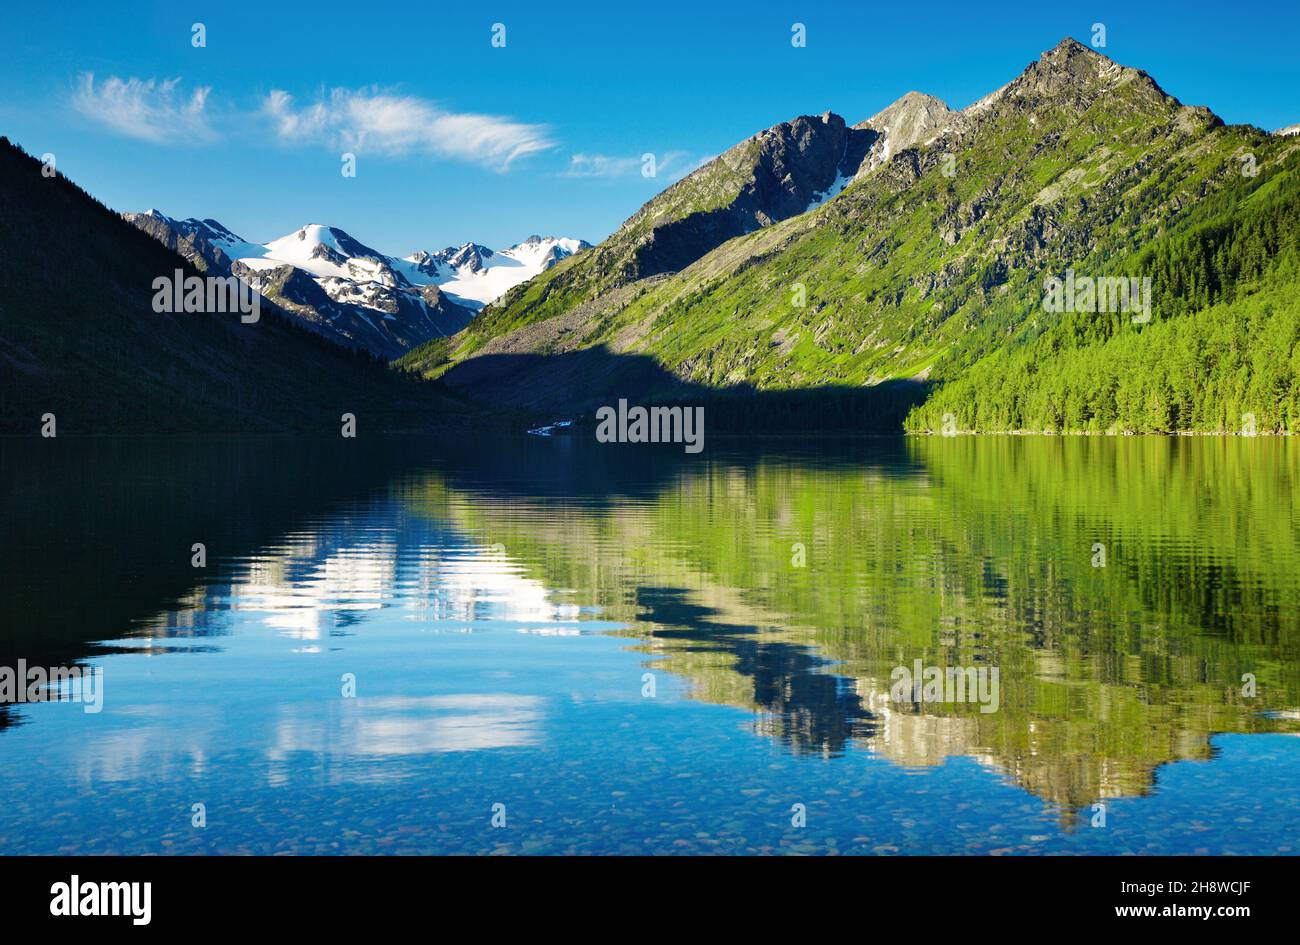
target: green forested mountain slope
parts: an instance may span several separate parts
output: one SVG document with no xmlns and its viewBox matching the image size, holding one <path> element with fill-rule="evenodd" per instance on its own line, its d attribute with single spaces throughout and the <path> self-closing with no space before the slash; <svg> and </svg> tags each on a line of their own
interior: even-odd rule
<svg viewBox="0 0 1300 945">
<path fill-rule="evenodd" d="M 829 112 L 819 116 L 801 116 L 754 135 L 700 167 L 653 198 L 598 247 L 570 258 L 516 289 L 488 309 L 461 341 L 466 353 L 483 339 L 560 312 L 627 283 L 683 268 L 727 240 L 800 213 L 831 188 L 839 175 L 853 176 L 881 135 L 871 128 L 849 128 L 841 117 Z"/>
<path fill-rule="evenodd" d="M 1008 85 L 967 109 L 939 136 L 898 151 L 823 205 L 729 240 L 684 268 L 542 305 L 546 285 L 531 283 L 507 303 L 508 319 L 485 317 L 473 341 L 408 355 L 406 366 L 438 374 L 477 398 L 529 390 L 545 403 L 548 389 L 563 389 L 578 413 L 617 389 L 637 397 L 646 360 L 667 376 L 695 395 L 717 389 L 869 391 L 886 382 L 924 381 L 926 402 L 912 411 L 908 429 L 937 429 L 948 412 L 961 429 L 1237 429 L 1239 412 L 1255 412 L 1261 430 L 1293 423 L 1295 395 L 1288 286 L 1295 286 L 1294 193 L 1300 138 L 1272 136 L 1251 126 L 1226 126 L 1207 109 L 1181 105 L 1140 70 L 1123 67 L 1071 39 L 1045 53 Z M 1151 277 L 1151 321 L 1134 325 L 1126 313 L 1051 313 L 1044 308 L 1044 280 L 1070 271 L 1093 277 Z M 586 399 L 573 396 L 563 356 L 601 350 L 608 374 Z M 1197 367 L 1177 386 L 1171 375 L 1184 361 Z M 1121 358 L 1109 372 L 1098 369 L 1095 359 Z"/>
<path fill-rule="evenodd" d="M 1256 186 L 1239 185 L 1202 204 L 1192 218 L 1208 218 L 1131 256 L 1127 269 L 1152 275 L 1153 317 L 1149 324 L 1135 327 L 1127 316 L 1067 312 L 1050 324 L 1031 324 L 1012 344 L 993 352 L 958 373 L 908 418 L 906 428 L 914 432 L 943 430 L 945 418 L 958 430 L 1022 430 L 1059 432 L 1294 431 L 1300 428 L 1300 181 L 1294 152 Z"/>
</svg>

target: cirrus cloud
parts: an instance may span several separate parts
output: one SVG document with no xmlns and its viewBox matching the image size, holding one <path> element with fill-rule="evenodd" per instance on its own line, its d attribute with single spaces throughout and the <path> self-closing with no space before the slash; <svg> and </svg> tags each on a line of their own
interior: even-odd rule
<svg viewBox="0 0 1300 945">
<path fill-rule="evenodd" d="M 180 78 L 163 79 L 111 76 L 97 82 L 93 73 L 80 74 L 72 103 L 78 113 L 122 135 L 154 143 L 202 143 L 218 137 L 217 126 L 225 137 L 242 138 L 253 132 L 264 136 L 268 122 L 271 137 L 281 143 L 321 146 L 392 156 L 422 154 L 479 164 L 503 172 L 517 159 L 556 147 L 548 126 L 487 114 L 450 111 L 427 99 L 390 93 L 376 87 L 322 91 L 312 102 L 300 105 L 288 91 L 274 90 L 253 109 L 227 108 L 212 116 L 208 107 L 211 88 L 206 85 L 185 93 Z"/>
<path fill-rule="evenodd" d="M 97 84 L 92 73 L 82 73 L 73 100 L 74 108 L 83 115 L 129 137 L 154 142 L 170 141 L 195 143 L 213 138 L 213 133 L 206 110 L 210 87 L 199 87 L 187 95 L 180 88 L 181 78 L 158 80 L 111 76 Z"/>
<path fill-rule="evenodd" d="M 271 121 L 274 133 L 282 143 L 325 145 L 360 152 L 365 151 L 394 156 L 419 153 L 481 164 L 504 172 L 517 158 L 556 147 L 546 125 L 522 123 L 502 116 L 447 111 L 427 99 L 390 94 L 373 87 L 359 90 L 335 88 L 309 104 L 299 106 L 289 92 L 274 89 L 264 100 L 261 114 Z"/>
</svg>

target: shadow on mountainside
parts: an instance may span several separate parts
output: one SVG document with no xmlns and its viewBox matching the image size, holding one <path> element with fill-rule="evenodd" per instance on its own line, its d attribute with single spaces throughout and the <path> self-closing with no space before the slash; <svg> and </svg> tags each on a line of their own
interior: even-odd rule
<svg viewBox="0 0 1300 945">
<path fill-rule="evenodd" d="M 830 385 L 796 389 L 761 389 L 748 383 L 716 387 L 681 380 L 648 355 L 615 353 L 603 345 L 560 354 L 490 354 L 472 358 L 451 368 L 442 379 L 453 391 L 489 407 L 529 412 L 540 418 L 591 419 L 598 408 L 625 399 L 631 404 L 705 406 L 708 430 L 744 433 L 786 433 L 819 432 L 900 434 L 906 413 L 926 399 L 934 385 L 928 380 L 892 380 L 868 387 Z"/>
<path fill-rule="evenodd" d="M 38 436 L 48 413 L 57 418 L 57 434 L 255 433 L 299 432 L 338 435 L 343 413 L 352 413 L 365 432 L 439 432 L 482 428 L 496 421 L 471 410 L 440 387 L 391 372 L 378 358 L 339 347 L 305 327 L 273 302 L 263 299 L 256 322 L 244 323 L 238 313 L 155 311 L 155 280 L 203 276 L 194 265 L 127 221 L 60 174 L 46 178 L 42 163 L 0 136 L 0 402 L 0 433 Z M 69 239 L 75 237 L 75 265 L 69 265 Z"/>
</svg>

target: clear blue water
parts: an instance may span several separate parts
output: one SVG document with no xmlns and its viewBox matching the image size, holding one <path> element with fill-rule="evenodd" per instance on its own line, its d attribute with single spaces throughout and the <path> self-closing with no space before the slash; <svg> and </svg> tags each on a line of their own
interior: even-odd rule
<svg viewBox="0 0 1300 945">
<path fill-rule="evenodd" d="M 1300 816 L 1295 517 L 1287 443 L 1252 456 L 1223 455 L 1224 443 L 1067 445 L 1009 444 L 906 442 L 717 444 L 702 457 L 533 438 L 455 448 L 381 442 L 346 454 L 337 445 L 269 441 L 4 443 L 2 448 L 5 658 L 103 668 L 103 712 L 64 702 L 7 706 L 0 717 L 0 853 L 1296 853 Z M 916 658 L 943 664 L 983 661 L 1002 667 L 1003 705 L 987 716 L 968 706 L 901 706 L 886 699 L 890 668 Z M 1241 666 L 1258 672 L 1261 695 L 1239 697 Z M 1090 564 L 1092 538 L 1107 541 L 1111 560 L 1103 570 Z M 190 567 L 192 542 L 206 542 L 207 567 Z M 795 568 L 789 546 L 801 538 L 809 560 Z"/>
</svg>

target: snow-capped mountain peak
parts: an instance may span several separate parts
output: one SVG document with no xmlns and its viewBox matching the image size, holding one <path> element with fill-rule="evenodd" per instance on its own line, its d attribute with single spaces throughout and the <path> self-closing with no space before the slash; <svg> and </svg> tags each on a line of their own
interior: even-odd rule
<svg viewBox="0 0 1300 945">
<path fill-rule="evenodd" d="M 305 251 L 314 258 L 318 258 L 328 252 L 347 258 L 367 258 L 377 260 L 387 259 L 381 253 L 359 242 L 341 229 L 318 224 L 309 224 L 290 234 L 266 245 L 272 256 L 279 252 L 286 256 Z"/>
<path fill-rule="evenodd" d="M 438 286 L 452 301 L 475 310 L 502 296 L 505 292 L 590 244 L 575 239 L 531 236 L 526 240 L 500 252 L 472 242 L 435 252 L 420 251 L 401 259 L 384 255 L 335 227 L 310 223 L 281 238 L 262 245 L 242 244 L 240 255 L 228 254 L 256 272 L 290 265 L 308 272 L 319 280 L 344 280 L 356 283 L 374 282 L 391 287 Z M 349 288 L 345 295 L 354 300 L 358 294 Z"/>
<path fill-rule="evenodd" d="M 584 241 L 564 238 L 532 236 L 507 251 L 522 261 L 540 267 L 539 271 L 548 268 L 561 259 L 589 247 Z"/>
<path fill-rule="evenodd" d="M 499 298 L 512 288 L 540 273 L 562 259 L 590 246 L 583 240 L 532 235 L 525 240 L 505 250 L 495 251 L 479 244 L 467 243 L 460 247 L 449 247 L 439 252 L 420 251 L 401 260 L 411 266 L 405 274 L 415 285 L 430 280 L 452 298 L 469 307 L 477 309 Z"/>
<path fill-rule="evenodd" d="M 251 269 L 258 271 L 290 265 L 303 270 L 320 279 L 338 279 L 361 283 L 375 282 L 388 286 L 410 286 L 410 282 L 394 269 L 393 260 L 356 240 L 341 229 L 318 224 L 309 224 L 285 236 L 259 246 L 245 246 L 246 254 L 234 257 Z"/>
<path fill-rule="evenodd" d="M 213 219 L 175 220 L 152 208 L 144 213 L 124 215 L 130 222 L 188 258 L 202 260 L 202 267 L 238 276 L 307 322 L 309 326 L 350 346 L 358 346 L 391 357 L 428 338 L 461 330 L 478 309 L 589 244 L 575 239 L 534 236 L 499 252 L 473 242 L 435 252 L 420 251 L 404 258 L 388 257 L 339 228 L 313 222 L 268 243 L 251 243 Z"/>
<path fill-rule="evenodd" d="M 415 262 L 428 274 L 436 276 L 442 266 L 442 271 L 467 269 L 476 272 L 484 268 L 486 260 L 495 255 L 490 248 L 474 243 L 467 243 L 459 247 L 448 247 L 438 252 L 420 251 L 406 258 L 406 261 Z"/>
</svg>

